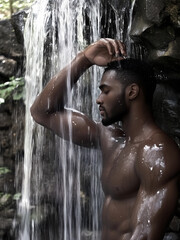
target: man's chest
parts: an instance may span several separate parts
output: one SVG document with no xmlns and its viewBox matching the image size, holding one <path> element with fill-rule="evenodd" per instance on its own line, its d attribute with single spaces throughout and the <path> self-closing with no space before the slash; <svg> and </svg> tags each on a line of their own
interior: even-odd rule
<svg viewBox="0 0 180 240">
<path fill-rule="evenodd" d="M 129 144 L 128 145 L 122 144 L 115 144 L 117 145 L 112 148 L 110 148 L 108 153 L 108 149 L 106 149 L 103 155 L 103 167 L 102 176 L 101 181 L 102 179 L 102 185 L 105 195 L 110 195 L 114 198 L 121 198 L 126 197 L 132 195 L 136 192 L 138 191 L 139 185 L 139 180 L 136 174 L 135 166 L 137 159 L 137 146 Z"/>
</svg>

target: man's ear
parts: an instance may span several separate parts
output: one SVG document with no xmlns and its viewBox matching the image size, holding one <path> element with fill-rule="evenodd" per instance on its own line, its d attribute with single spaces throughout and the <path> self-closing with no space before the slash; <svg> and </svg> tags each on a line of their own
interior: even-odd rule
<svg viewBox="0 0 180 240">
<path fill-rule="evenodd" d="M 127 96 L 129 100 L 133 100 L 139 95 L 140 89 L 138 85 L 134 83 L 133 83 L 127 87 Z"/>
</svg>

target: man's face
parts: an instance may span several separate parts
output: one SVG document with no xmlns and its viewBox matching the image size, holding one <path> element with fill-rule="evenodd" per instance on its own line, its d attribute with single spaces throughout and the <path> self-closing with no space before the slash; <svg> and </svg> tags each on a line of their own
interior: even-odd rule
<svg viewBox="0 0 180 240">
<path fill-rule="evenodd" d="M 125 87 L 121 84 L 119 80 L 117 80 L 116 73 L 113 69 L 104 73 L 99 87 L 101 91 L 101 93 L 97 99 L 97 103 L 99 106 L 100 113 L 102 117 L 102 121 L 103 125 L 107 126 L 116 122 L 119 121 L 123 120 L 123 118 L 127 112 L 127 105 L 125 99 Z"/>
</svg>

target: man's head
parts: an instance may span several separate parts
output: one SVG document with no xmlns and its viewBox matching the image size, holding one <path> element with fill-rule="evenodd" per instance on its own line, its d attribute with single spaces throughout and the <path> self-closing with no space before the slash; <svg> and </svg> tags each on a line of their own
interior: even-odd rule
<svg viewBox="0 0 180 240">
<path fill-rule="evenodd" d="M 153 70 L 151 66 L 145 62 L 140 60 L 129 58 L 119 61 L 115 61 L 108 64 L 107 68 L 105 68 L 105 72 L 111 70 L 115 70 L 116 74 L 117 72 L 117 77 L 121 83 L 125 86 L 127 86 L 133 83 L 137 84 L 142 90 L 145 98 L 146 103 L 151 106 L 152 104 L 153 96 L 156 86 L 156 81 Z"/>
<path fill-rule="evenodd" d="M 142 90 L 145 103 L 150 106 L 152 105 L 153 94 L 156 86 L 156 83 L 152 68 L 146 63 L 142 61 L 134 59 L 123 59 L 125 60 L 111 62 L 105 69 L 102 79 L 101 83 L 100 88 L 102 92 L 96 102 L 100 105 L 101 116 L 103 117 L 102 122 L 105 125 L 109 125 L 115 122 L 123 119 L 128 110 L 125 97 L 125 89 L 129 86 L 133 86 L 137 87 Z"/>
</svg>

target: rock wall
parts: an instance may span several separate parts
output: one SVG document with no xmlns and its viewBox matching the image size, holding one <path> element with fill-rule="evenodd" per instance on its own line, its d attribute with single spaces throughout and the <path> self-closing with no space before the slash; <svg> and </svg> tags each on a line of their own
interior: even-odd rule
<svg viewBox="0 0 180 240">
<path fill-rule="evenodd" d="M 180 139 L 180 120 L 179 122 L 180 114 L 179 106 L 180 98 L 180 48 L 180 2 L 175 0 L 136 0 L 133 12 L 132 28 L 131 29 L 130 34 L 135 44 L 143 46 L 146 48 L 146 55 L 144 56 L 154 67 L 157 73 L 158 84 L 155 95 L 154 104 L 155 116 L 159 125 L 179 143 Z"/>
<path fill-rule="evenodd" d="M 23 142 L 24 136 L 23 132 L 24 128 L 24 105 L 23 101 L 13 101 L 11 97 L 4 102 L 0 104 L 0 239 L 11 239 L 10 236 L 13 229 L 12 228 L 16 211 L 16 202 L 19 197 L 19 194 L 21 190 L 21 171 L 17 170 L 22 168 L 21 167 L 23 152 Z M 10 20 L 4 20 L 0 22 L 0 84 L 7 82 L 11 76 L 19 77 L 23 75 L 23 60 L 24 56 L 23 51 L 23 45 L 18 43 L 15 33 Z M 19 189 L 15 188 L 19 185 Z M 17 179 L 16 174 L 19 174 Z M 17 184 L 18 180 L 20 182 Z"/>
<path fill-rule="evenodd" d="M 132 25 L 130 35 L 135 45 L 138 46 L 144 47 L 146 53 L 143 57 L 152 64 L 156 72 L 158 84 L 155 92 L 154 101 L 154 114 L 157 124 L 175 140 L 180 147 L 180 110 L 179 106 L 180 100 L 180 30 L 180 1 L 176 0 L 136 0 L 133 11 L 132 20 Z M 180 239 L 180 201 L 175 215 L 167 231 L 173 232 L 170 239 Z"/>
</svg>

